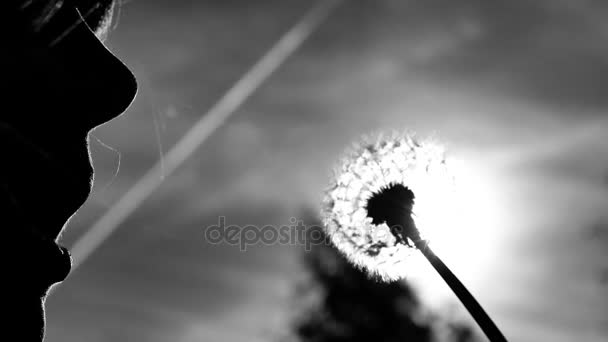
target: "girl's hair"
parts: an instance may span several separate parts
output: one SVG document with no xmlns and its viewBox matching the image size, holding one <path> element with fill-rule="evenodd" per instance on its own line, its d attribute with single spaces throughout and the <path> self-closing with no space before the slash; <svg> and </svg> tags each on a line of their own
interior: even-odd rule
<svg viewBox="0 0 608 342">
<path fill-rule="evenodd" d="M 60 11 L 76 8 L 80 13 L 89 27 L 100 37 L 104 36 L 109 27 L 115 3 L 115 0 L 0 0 L 2 2 L 7 1 L 11 9 L 4 13 L 9 13 L 11 24 L 14 30 L 16 26 L 30 34 L 35 34 L 44 31 L 47 26 Z"/>
</svg>

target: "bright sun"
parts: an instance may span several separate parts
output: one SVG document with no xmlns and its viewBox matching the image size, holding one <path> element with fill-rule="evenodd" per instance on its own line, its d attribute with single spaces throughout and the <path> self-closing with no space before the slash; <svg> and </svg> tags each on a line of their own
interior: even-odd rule
<svg viewBox="0 0 608 342">
<path fill-rule="evenodd" d="M 497 190 L 497 186 L 483 166 L 468 160 L 464 161 L 452 159 L 448 161 L 455 180 L 453 184 L 426 184 L 420 189 L 425 189 L 424 193 L 416 193 L 415 216 L 416 223 L 423 236 L 430 241 L 431 248 L 462 280 L 472 287 L 481 281 L 485 270 L 489 267 L 500 242 L 492 228 L 501 217 L 499 199 L 491 193 Z M 421 285 L 421 289 L 436 298 L 439 293 L 451 294 L 442 281 L 429 280 L 429 276 L 436 277 L 435 272 L 429 272 L 428 262 L 418 253 L 412 267 L 416 269 L 409 280 Z"/>
</svg>

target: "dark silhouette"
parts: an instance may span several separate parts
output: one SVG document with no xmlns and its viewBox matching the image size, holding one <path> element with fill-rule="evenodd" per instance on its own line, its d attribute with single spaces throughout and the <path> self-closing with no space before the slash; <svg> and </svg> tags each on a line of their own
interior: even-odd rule
<svg viewBox="0 0 608 342">
<path fill-rule="evenodd" d="M 326 239 L 326 243 L 312 245 L 311 250 L 304 253 L 303 260 L 310 277 L 298 289 L 296 297 L 315 300 L 303 300 L 304 309 L 294 324 L 293 330 L 299 341 L 314 342 L 373 341 L 437 341 L 439 334 L 445 335 L 448 341 L 477 341 L 469 326 L 449 321 L 442 317 L 423 313 L 423 307 L 410 287 L 403 281 L 388 283 L 370 278 L 365 272 L 352 266 Z M 310 213 L 304 221 L 308 226 L 320 227 L 320 223 Z"/>
<path fill-rule="evenodd" d="M 114 4 L 112 0 L 5 0 L 0 4 L 2 41 L 2 107 L 0 117 L 0 148 L 2 159 L 0 170 L 0 209 L 2 216 L 2 275 L 4 294 L 3 309 L 4 315 L 3 336 L 14 336 L 15 341 L 41 341 L 44 331 L 44 300 L 50 286 L 64 279 L 70 271 L 71 260 L 66 249 L 57 245 L 56 240 L 67 221 L 89 196 L 93 172 L 89 158 L 87 138 L 91 129 L 121 114 L 131 104 L 136 92 L 136 83 L 133 75 L 126 66 L 106 49 L 100 39 L 104 36 Z"/>
<path fill-rule="evenodd" d="M 386 222 L 391 229 L 392 234 L 396 237 L 398 242 L 414 247 L 410 244 L 409 239 L 414 241 L 421 239 L 412 219 L 412 210 L 414 203 L 414 193 L 408 188 L 400 184 L 391 184 L 376 193 L 368 200 L 367 207 L 368 216 L 372 218 L 372 223 L 377 225 Z"/>
</svg>

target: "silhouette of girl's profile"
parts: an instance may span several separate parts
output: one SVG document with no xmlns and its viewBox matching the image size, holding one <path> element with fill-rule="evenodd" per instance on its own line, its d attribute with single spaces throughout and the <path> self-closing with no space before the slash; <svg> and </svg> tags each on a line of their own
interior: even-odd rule
<svg viewBox="0 0 608 342">
<path fill-rule="evenodd" d="M 50 286 L 63 280 L 69 272 L 72 261 L 66 249 L 57 245 L 56 241 L 66 222 L 89 196 L 93 172 L 89 157 L 87 138 L 91 129 L 121 114 L 132 103 L 137 87 L 134 76 L 125 65 L 106 49 L 102 42 L 108 28 L 114 6 L 113 0 L 2 0 L 0 6 L 0 23 L 2 66 L 0 124 L 0 207 L 3 240 L 1 244 L 3 297 L 3 337 L 12 336 L 18 341 L 41 341 L 44 334 L 44 300 Z"/>
</svg>

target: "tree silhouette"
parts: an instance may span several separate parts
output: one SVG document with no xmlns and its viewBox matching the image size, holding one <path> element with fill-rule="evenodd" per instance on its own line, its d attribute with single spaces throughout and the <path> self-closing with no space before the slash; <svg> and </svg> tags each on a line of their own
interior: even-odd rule
<svg viewBox="0 0 608 342">
<path fill-rule="evenodd" d="M 364 272 L 351 265 L 329 242 L 322 232 L 320 223 L 313 214 L 306 213 L 307 236 L 313 243 L 303 254 L 303 264 L 309 275 L 296 290 L 302 309 L 293 324 L 293 334 L 296 340 L 304 342 L 381 341 L 476 341 L 475 335 L 468 326 L 453 322 L 439 316 L 427 313 L 411 288 L 403 281 L 387 283 L 371 278 Z"/>
</svg>

